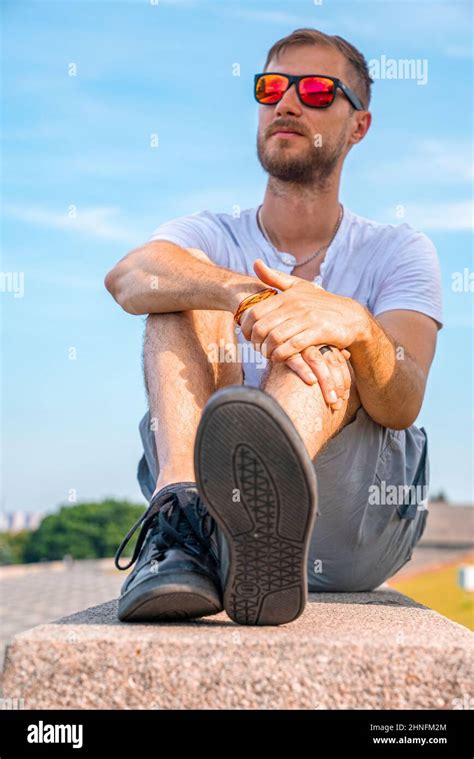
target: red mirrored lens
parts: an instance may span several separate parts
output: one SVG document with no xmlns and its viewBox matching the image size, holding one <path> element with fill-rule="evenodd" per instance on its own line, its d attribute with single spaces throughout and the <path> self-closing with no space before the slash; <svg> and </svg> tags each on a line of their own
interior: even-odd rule
<svg viewBox="0 0 474 759">
<path fill-rule="evenodd" d="M 280 100 L 288 86 L 288 81 L 286 76 L 271 74 L 262 76 L 258 79 L 256 87 L 256 98 L 260 103 L 267 104 L 272 104 L 276 103 Z"/>
<path fill-rule="evenodd" d="M 322 77 L 306 77 L 299 82 L 299 91 L 302 101 L 309 106 L 318 107 L 323 107 L 331 104 L 334 98 L 335 90 L 333 81 Z"/>
</svg>

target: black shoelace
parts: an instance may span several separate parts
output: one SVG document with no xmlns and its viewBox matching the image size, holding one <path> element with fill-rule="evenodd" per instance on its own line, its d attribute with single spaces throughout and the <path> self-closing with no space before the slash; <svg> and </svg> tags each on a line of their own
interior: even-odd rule
<svg viewBox="0 0 474 759">
<path fill-rule="evenodd" d="M 126 570 L 135 563 L 149 530 L 153 531 L 152 541 L 159 555 L 173 546 L 179 545 L 197 556 L 203 549 L 208 553 L 210 546 L 210 537 L 214 529 L 214 522 L 197 494 L 188 504 L 181 506 L 177 493 L 171 492 L 164 503 L 151 502 L 149 507 L 131 528 L 120 545 L 115 556 L 115 566 L 120 570 Z M 131 558 L 128 564 L 123 566 L 119 564 L 119 560 L 127 544 L 135 532 L 141 525 L 141 530 Z"/>
</svg>

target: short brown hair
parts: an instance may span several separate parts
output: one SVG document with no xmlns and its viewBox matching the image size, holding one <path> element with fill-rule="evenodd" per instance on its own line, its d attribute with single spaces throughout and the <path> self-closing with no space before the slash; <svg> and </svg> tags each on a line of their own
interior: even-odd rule
<svg viewBox="0 0 474 759">
<path fill-rule="evenodd" d="M 313 28 L 300 28 L 295 30 L 289 35 L 277 41 L 268 52 L 264 68 L 265 71 L 270 61 L 291 46 L 317 44 L 333 47 L 340 51 L 346 59 L 351 68 L 353 75 L 353 88 L 367 110 L 370 103 L 372 79 L 369 74 L 367 63 L 361 52 L 340 36 L 328 35 Z"/>
</svg>

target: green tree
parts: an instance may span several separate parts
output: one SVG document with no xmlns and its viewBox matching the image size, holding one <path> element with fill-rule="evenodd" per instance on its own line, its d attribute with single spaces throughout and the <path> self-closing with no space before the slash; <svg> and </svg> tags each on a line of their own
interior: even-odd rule
<svg viewBox="0 0 474 759">
<path fill-rule="evenodd" d="M 108 498 L 99 503 L 91 502 L 62 506 L 58 512 L 45 517 L 36 531 L 30 533 L 23 552 L 23 561 L 27 563 L 45 560 L 61 560 L 66 554 L 76 559 L 93 559 L 113 556 L 125 534 L 144 511 L 145 507 L 125 501 L 120 501 Z M 137 536 L 136 533 L 125 554 L 129 556 Z"/>
<path fill-rule="evenodd" d="M 5 565 L 23 563 L 25 546 L 30 538 L 31 533 L 27 530 L 23 530 L 15 533 L 0 533 L 0 565 Z"/>
</svg>

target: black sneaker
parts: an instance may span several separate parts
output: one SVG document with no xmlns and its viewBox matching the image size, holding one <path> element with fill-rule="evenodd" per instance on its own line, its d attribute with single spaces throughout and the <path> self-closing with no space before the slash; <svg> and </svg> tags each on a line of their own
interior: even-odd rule
<svg viewBox="0 0 474 759">
<path fill-rule="evenodd" d="M 118 618 L 123 621 L 171 621 L 195 618 L 219 613 L 222 609 L 222 596 L 218 568 L 216 540 L 214 536 L 215 524 L 200 499 L 194 482 L 170 484 L 158 492 L 152 499 L 147 510 L 126 535 L 115 555 L 115 566 L 123 571 L 138 562 L 123 584 L 119 601 Z M 120 556 L 131 537 L 141 524 L 141 529 L 132 558 L 124 567 L 119 564 Z"/>
<path fill-rule="evenodd" d="M 223 388 L 214 393 L 204 408 L 196 435 L 194 465 L 199 492 L 225 538 L 224 549 L 220 554 L 220 569 L 225 611 L 235 622 L 246 625 L 280 625 L 294 620 L 303 612 L 307 598 L 307 565 L 309 545 L 317 510 L 317 484 L 313 464 L 305 446 L 291 420 L 277 402 L 268 394 L 257 388 L 237 385 Z"/>
</svg>

